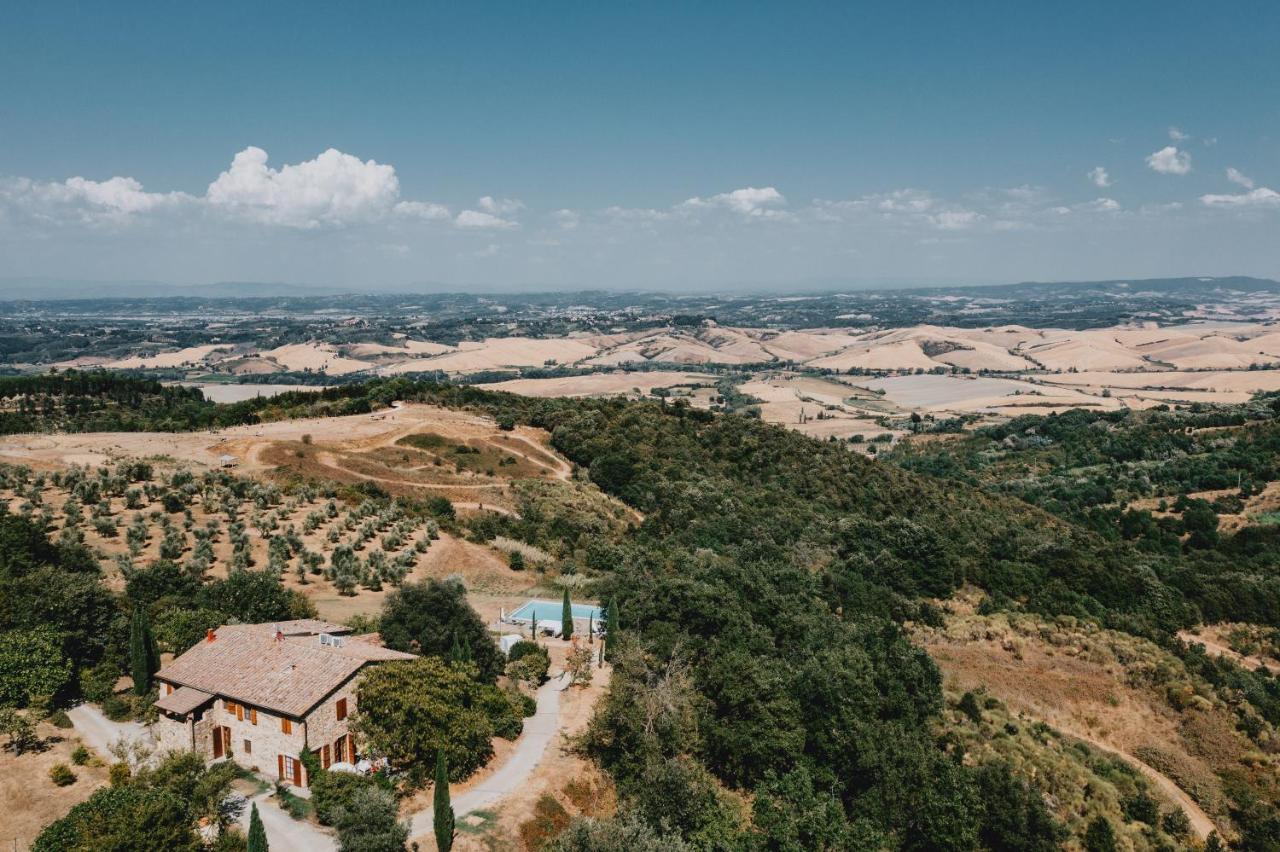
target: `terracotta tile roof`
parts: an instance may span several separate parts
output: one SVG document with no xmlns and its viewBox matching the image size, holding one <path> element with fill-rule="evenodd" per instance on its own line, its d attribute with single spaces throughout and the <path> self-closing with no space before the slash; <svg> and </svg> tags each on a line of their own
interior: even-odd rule
<svg viewBox="0 0 1280 852">
<path fill-rule="evenodd" d="M 163 680 L 297 718 L 302 717 L 327 695 L 345 682 L 369 662 L 398 659 L 412 659 L 413 655 L 393 651 L 373 645 L 344 641 L 341 647 L 321 644 L 317 635 L 304 635 L 298 621 L 277 624 L 229 625 L 217 629 L 214 641 L 202 641 L 159 671 L 156 676 Z M 290 634 L 282 641 L 276 641 L 273 628 L 287 629 Z M 305 619 L 314 625 L 337 626 Z"/>
<path fill-rule="evenodd" d="M 351 629 L 343 625 L 315 619 L 296 619 L 296 620 L 276 622 L 271 624 L 249 625 L 254 627 L 265 628 L 278 627 L 286 636 L 303 635 L 313 635 L 321 633 L 338 634 L 347 634 Z"/>
<path fill-rule="evenodd" d="M 182 715 L 186 714 L 212 700 L 214 696 L 209 693 L 187 686 L 182 686 L 173 692 L 159 699 L 155 704 L 157 708 Z"/>
</svg>

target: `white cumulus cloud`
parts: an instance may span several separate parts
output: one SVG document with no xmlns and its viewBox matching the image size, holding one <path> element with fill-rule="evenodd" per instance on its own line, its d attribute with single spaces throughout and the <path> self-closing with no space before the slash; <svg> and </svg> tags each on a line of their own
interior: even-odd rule
<svg viewBox="0 0 1280 852">
<path fill-rule="evenodd" d="M 552 214 L 552 218 L 562 230 L 573 230 L 577 228 L 581 221 L 581 217 L 578 212 L 570 209 L 558 209 Z"/>
<path fill-rule="evenodd" d="M 398 201 L 399 186 L 394 167 L 360 159 L 331 148 L 311 160 L 275 169 L 269 167 L 267 151 L 251 146 L 236 154 L 229 169 L 225 171 L 207 188 L 206 199 L 214 207 L 261 223 L 303 228 L 346 224 L 375 219 L 389 212 Z"/>
<path fill-rule="evenodd" d="M 724 193 L 713 195 L 708 198 L 694 197 L 687 200 L 679 206 L 687 210 L 712 207 L 722 207 L 746 216 L 761 217 L 776 217 L 784 214 L 777 207 L 786 206 L 786 199 L 775 187 L 747 187 Z"/>
<path fill-rule="evenodd" d="M 1115 199 L 1104 197 L 1100 197 L 1091 201 L 1076 206 L 1076 209 L 1088 212 L 1113 212 L 1119 210 L 1121 206 Z"/>
<path fill-rule="evenodd" d="M 484 196 L 478 200 L 477 205 L 480 210 L 497 216 L 507 216 L 515 213 L 525 208 L 525 203 L 515 199 L 495 198 L 491 196 Z"/>
<path fill-rule="evenodd" d="M 1163 174 L 1184 175 L 1191 171 L 1191 154 L 1180 150 L 1174 146 L 1167 146 L 1149 155 L 1146 159 L 1146 163 L 1152 170 Z"/>
<path fill-rule="evenodd" d="M 1089 171 L 1088 176 L 1092 183 L 1096 186 L 1102 188 L 1106 188 L 1111 186 L 1111 180 L 1107 170 L 1103 166 L 1098 166 Z"/>
<path fill-rule="evenodd" d="M 480 230 L 503 230 L 518 227 L 517 223 L 488 212 L 467 209 L 459 213 L 453 222 L 458 228 Z"/>
<path fill-rule="evenodd" d="M 68 221 L 94 222 L 125 222 L 137 215 L 169 208 L 195 200 L 191 196 L 180 192 L 156 193 L 146 191 L 141 183 L 134 178 L 117 176 L 103 181 L 97 181 L 77 176 L 61 182 L 43 182 L 21 177 L 0 182 L 0 200 L 25 214 L 49 223 Z"/>
<path fill-rule="evenodd" d="M 1204 205 L 1220 207 L 1280 207 L 1280 193 L 1265 187 L 1258 187 L 1247 192 L 1236 194 L 1208 194 L 1201 196 L 1200 200 Z"/>
<path fill-rule="evenodd" d="M 392 209 L 397 215 L 429 221 L 447 220 L 451 218 L 451 214 L 447 206 L 429 202 L 407 201 L 396 202 Z"/>
<path fill-rule="evenodd" d="M 1226 171 L 1226 176 L 1229 181 L 1247 189 L 1252 189 L 1256 186 L 1254 180 L 1233 167 L 1228 167 Z"/>
<path fill-rule="evenodd" d="M 933 215 L 931 219 L 934 226 L 942 230 L 961 230 L 969 228 L 981 221 L 984 217 L 975 211 L 959 209 L 957 210 L 946 210 Z"/>
</svg>

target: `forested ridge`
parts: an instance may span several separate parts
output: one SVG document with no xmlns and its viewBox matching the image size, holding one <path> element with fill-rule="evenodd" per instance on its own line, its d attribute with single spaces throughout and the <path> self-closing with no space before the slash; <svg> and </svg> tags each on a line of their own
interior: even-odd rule
<svg viewBox="0 0 1280 852">
<path fill-rule="evenodd" d="M 1082 514 L 1001 489 L 969 470 L 950 479 L 936 467 L 926 475 L 855 453 L 751 418 L 698 411 L 680 403 L 534 399 L 456 386 L 395 380 L 343 387 L 338 406 L 367 410 L 401 399 L 465 408 L 549 430 L 555 448 L 579 465 L 593 483 L 641 513 L 629 529 L 595 524 L 566 512 L 523 511 L 520 518 L 489 517 L 472 532 L 482 538 L 501 533 L 536 544 L 559 541 L 564 569 L 588 573 L 599 596 L 617 607 L 619 632 L 611 639 L 612 683 L 580 745 L 613 775 L 620 794 L 621 819 L 641 821 L 674 848 L 681 842 L 703 849 L 1057 849 L 1065 833 L 1017 767 L 1000 762 L 975 765 L 958 741 L 943 734 L 941 676 L 930 658 L 905 635 L 902 622 L 940 622 L 946 597 L 965 582 L 987 591 L 986 606 L 1082 618 L 1165 642 L 1212 606 L 1239 608 L 1265 600 L 1274 581 L 1260 568 L 1242 589 L 1222 591 L 1224 576 L 1209 563 L 1116 532 Z M 1225 668 L 1241 696 L 1271 721 L 1280 703 L 1275 679 Z M 1280 827 L 1270 803 L 1249 803 L 1261 810 L 1241 848 L 1276 849 Z M 318 413 L 333 400 L 258 408 L 255 417 Z M 1005 442 L 1012 433 L 961 440 Z M 7 568 L 17 583 L 31 568 Z"/>
<path fill-rule="evenodd" d="M 1187 410 L 1096 412 L 1074 410 L 1047 416 L 1025 416 L 945 442 L 905 445 L 890 457 L 899 467 L 936 478 L 1018 498 L 1103 538 L 1109 547 L 1123 547 L 1143 554 L 1157 569 L 1163 579 L 1197 608 L 1197 621 L 1248 621 L 1280 627 L 1280 524 L 1265 513 L 1234 530 L 1221 529 L 1220 516 L 1244 513 L 1247 501 L 1280 479 L 1280 396 L 1269 394 L 1239 406 L 1195 406 Z"/>
<path fill-rule="evenodd" d="M 235 426 L 288 417 L 321 416 L 364 413 L 379 400 L 370 400 L 368 388 L 341 386 L 310 392 L 299 391 L 219 405 L 206 400 L 198 388 L 164 384 L 151 379 L 110 372 L 69 370 L 58 374 L 0 377 L 0 435 L 30 432 L 155 431 L 178 431 Z"/>
</svg>

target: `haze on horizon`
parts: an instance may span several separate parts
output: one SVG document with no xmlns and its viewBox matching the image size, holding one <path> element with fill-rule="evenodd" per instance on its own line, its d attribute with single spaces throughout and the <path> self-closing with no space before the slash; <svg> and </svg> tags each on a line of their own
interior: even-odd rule
<svg viewBox="0 0 1280 852">
<path fill-rule="evenodd" d="M 987 283 L 1236 274 L 1280 278 L 1280 110 L 1265 95 L 1280 89 L 1271 37 L 1280 26 L 1280 6 L 1244 2 L 1227 15 L 1194 3 L 1029 7 L 1020 4 L 880 6 L 817 3 L 773 6 L 650 4 L 640 7 L 493 4 L 482 8 L 379 8 L 225 4 L 217 16 L 145 2 L 122 8 L 53 3 L 10 9 L 0 39 L 0 297 L 8 279 L 145 280 L 191 285 L 222 281 L 281 281 L 373 290 L 432 282 L 433 289 L 815 289 L 815 282 Z"/>
</svg>

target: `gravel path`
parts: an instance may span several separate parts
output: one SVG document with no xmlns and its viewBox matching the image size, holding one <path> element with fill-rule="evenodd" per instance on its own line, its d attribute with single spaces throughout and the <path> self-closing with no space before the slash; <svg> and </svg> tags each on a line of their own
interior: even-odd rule
<svg viewBox="0 0 1280 852">
<path fill-rule="evenodd" d="M 257 805 L 271 852 L 337 852 L 338 846 L 333 836 L 308 822 L 295 820 L 268 799 L 272 793 L 266 792 L 255 797 L 247 804 L 240 818 L 240 823 L 247 837 L 253 802 Z"/>
<path fill-rule="evenodd" d="M 68 710 L 67 714 L 80 738 L 85 745 L 99 752 L 103 757 L 112 758 L 109 749 L 110 745 L 118 740 L 140 741 L 149 746 L 153 745 L 153 740 L 147 727 L 137 722 L 114 722 L 108 719 L 97 706 L 89 704 L 81 704 Z"/>
<path fill-rule="evenodd" d="M 540 761 L 548 745 L 559 731 L 560 694 L 563 688 L 558 681 L 553 680 L 541 687 L 537 694 L 537 708 L 535 715 L 525 720 L 523 731 L 507 761 L 485 780 L 469 790 L 452 796 L 451 800 L 456 820 L 460 820 L 470 812 L 490 806 L 525 783 Z M 411 837 L 418 837 L 432 833 L 434 816 L 433 809 L 429 807 L 411 816 Z"/>
</svg>

